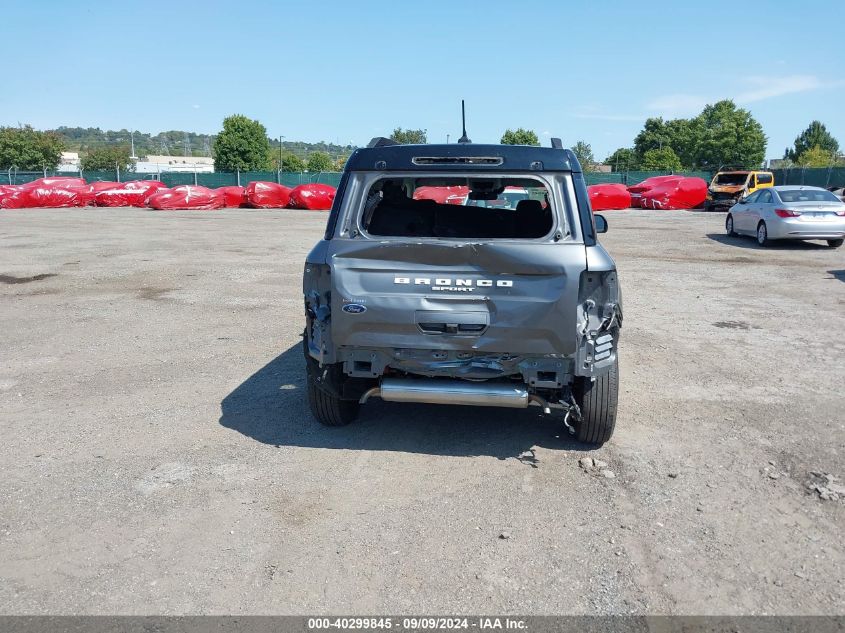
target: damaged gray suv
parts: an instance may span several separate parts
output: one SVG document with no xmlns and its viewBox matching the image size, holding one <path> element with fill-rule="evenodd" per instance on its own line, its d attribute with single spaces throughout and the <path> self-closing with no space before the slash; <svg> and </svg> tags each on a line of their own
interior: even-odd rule
<svg viewBox="0 0 845 633">
<path fill-rule="evenodd" d="M 323 237 L 307 256 L 303 283 L 306 319 L 304 341 L 310 409 L 319 422 L 336 427 L 354 421 L 361 405 L 376 396 L 384 401 L 521 408 L 538 405 L 547 415 L 556 411 L 570 432 L 583 442 L 601 445 L 611 437 L 615 424 L 618 388 L 617 348 L 622 320 L 622 307 L 615 263 L 595 238 L 608 229 L 604 218 L 591 212 L 584 177 L 575 155 L 554 138 L 550 148 L 476 144 L 400 145 L 379 137 L 349 157 Z"/>
</svg>

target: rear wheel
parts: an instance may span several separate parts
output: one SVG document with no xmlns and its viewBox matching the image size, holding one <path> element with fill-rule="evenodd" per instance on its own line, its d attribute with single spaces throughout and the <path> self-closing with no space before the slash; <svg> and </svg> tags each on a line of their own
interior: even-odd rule
<svg viewBox="0 0 845 633">
<path fill-rule="evenodd" d="M 760 246 L 767 246 L 771 243 L 768 238 L 766 223 L 762 221 L 758 224 L 756 236 L 757 242 Z"/>
<path fill-rule="evenodd" d="M 341 364 L 327 365 L 322 368 L 308 353 L 306 333 L 303 342 L 303 347 L 306 363 L 306 376 L 309 407 L 313 416 L 322 424 L 329 426 L 345 426 L 356 420 L 360 407 L 359 403 L 354 400 L 344 400 L 338 394 L 342 392 L 343 383 L 346 378 L 342 371 Z"/>
<path fill-rule="evenodd" d="M 843 242 L 845 242 L 845 240 L 841 239 L 833 239 L 831 240 L 827 240 L 827 243 L 829 247 L 833 248 L 837 248 L 843 245 Z"/>
<path fill-rule="evenodd" d="M 737 235 L 734 228 L 734 220 L 731 214 L 728 214 L 726 218 L 725 225 L 726 232 L 728 236 L 732 236 L 732 237 Z"/>
<path fill-rule="evenodd" d="M 319 387 L 316 382 L 316 378 L 309 373 L 307 380 L 308 397 L 309 405 L 312 415 L 322 424 L 329 426 L 344 426 L 349 424 L 357 418 L 360 406 L 358 402 L 341 399 Z"/>
<path fill-rule="evenodd" d="M 581 419 L 576 426 L 576 436 L 579 441 L 599 446 L 609 440 L 614 431 L 617 411 L 618 395 L 618 360 L 616 360 L 609 372 L 593 380 L 586 378 L 579 379 L 575 386 L 575 396 L 581 410 Z"/>
</svg>

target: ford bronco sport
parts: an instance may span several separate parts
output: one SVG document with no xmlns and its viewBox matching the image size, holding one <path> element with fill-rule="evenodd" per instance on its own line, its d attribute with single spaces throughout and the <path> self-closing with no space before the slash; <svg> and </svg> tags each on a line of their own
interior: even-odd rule
<svg viewBox="0 0 845 633">
<path fill-rule="evenodd" d="M 591 213 L 584 177 L 575 155 L 554 138 L 550 148 L 480 144 L 402 145 L 378 137 L 365 148 L 355 150 L 345 166 L 324 235 L 306 258 L 303 284 L 306 319 L 304 338 L 309 403 L 313 415 L 323 424 L 337 426 L 353 422 L 361 405 L 376 396 L 385 401 L 525 408 L 533 404 L 549 414 L 556 410 L 571 434 L 590 444 L 604 444 L 614 431 L 618 388 L 617 346 L 623 316 L 615 263 L 595 237 L 608 229 L 604 217 Z M 415 199 L 414 192 L 424 187 L 467 191 L 465 204 L 442 204 L 430 199 Z"/>
</svg>

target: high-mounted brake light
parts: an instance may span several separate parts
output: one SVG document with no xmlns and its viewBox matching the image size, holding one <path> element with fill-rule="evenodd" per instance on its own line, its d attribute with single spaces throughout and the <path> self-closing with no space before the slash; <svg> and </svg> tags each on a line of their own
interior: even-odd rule
<svg viewBox="0 0 845 633">
<path fill-rule="evenodd" d="M 801 213 L 788 209 L 775 209 L 775 213 L 780 217 L 784 218 L 791 217 L 797 217 L 801 215 Z"/>
</svg>

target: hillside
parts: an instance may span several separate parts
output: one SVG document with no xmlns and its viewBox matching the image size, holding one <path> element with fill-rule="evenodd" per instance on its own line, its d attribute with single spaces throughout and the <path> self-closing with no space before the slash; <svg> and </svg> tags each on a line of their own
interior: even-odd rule
<svg viewBox="0 0 845 633">
<path fill-rule="evenodd" d="M 209 156 L 213 145 L 214 136 L 179 130 L 172 130 L 154 134 L 138 131 L 134 131 L 134 141 L 136 156 L 144 156 L 150 154 Z M 102 130 L 98 128 L 87 128 L 62 126 L 52 131 L 65 138 L 66 150 L 85 153 L 90 149 L 104 146 L 115 145 L 130 146 L 131 134 L 129 130 Z M 310 154 L 317 151 L 326 152 L 334 157 L 348 155 L 354 147 L 322 142 L 312 143 L 285 140 L 282 144 L 284 150 L 305 158 Z M 270 139 L 271 146 L 277 150 L 279 146 L 279 139 Z"/>
</svg>

